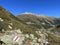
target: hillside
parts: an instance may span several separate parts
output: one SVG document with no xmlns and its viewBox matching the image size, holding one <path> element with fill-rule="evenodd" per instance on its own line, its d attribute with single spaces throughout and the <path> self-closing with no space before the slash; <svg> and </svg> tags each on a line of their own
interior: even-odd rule
<svg viewBox="0 0 60 45">
<path fill-rule="evenodd" d="M 21 35 L 20 33 L 18 33 L 18 32 L 22 32 L 22 35 L 25 35 L 25 34 L 33 34 L 35 37 L 39 38 L 39 36 L 37 35 L 37 33 L 34 32 L 39 29 L 36 28 L 32 26 L 27 25 L 21 20 L 16 17 L 13 14 L 6 10 L 7 10 L 0 6 L 0 36 L 1 38 L 0 39 L 3 40 L 4 42 L 7 42 L 5 41 L 7 39 L 3 40 L 4 38 L 3 37 L 8 35 L 9 37 L 11 36 L 12 37 L 13 34 L 15 36 L 16 33 L 18 33 L 17 35 Z M 10 42 L 9 40 L 10 40 L 10 38 L 7 41 Z M 23 38 L 26 37 L 24 36 Z M 2 34 L 4 34 L 3 36 Z M 16 32 L 17 31 L 17 32 Z M 10 36 L 9 36 L 10 35 Z M 11 40 L 12 41 L 12 40 Z M 9 44 L 10 44 L 10 43 Z"/>
<path fill-rule="evenodd" d="M 42 45 L 42 44 L 46 43 L 51 45 L 54 45 L 57 44 L 58 45 L 60 44 L 60 40 L 59 39 L 60 39 L 60 37 L 57 36 L 58 35 L 52 34 L 52 32 L 51 32 L 52 30 L 55 30 L 54 32 L 56 31 L 56 32 L 58 32 L 56 31 L 57 29 L 59 30 L 58 27 L 60 28 L 59 26 L 56 26 L 56 25 L 59 25 L 60 23 L 59 23 L 60 21 L 57 18 L 49 17 L 48 16 L 38 16 L 34 14 L 32 15 L 32 13 L 31 14 L 28 13 L 28 14 L 23 14 L 23 15 L 20 15 L 16 17 L 16 16 L 13 15 L 13 14 L 8 11 L 1 6 L 0 6 L 0 40 L 2 40 L 3 42 L 7 44 L 3 44 L 3 45 Z M 18 40 L 18 42 L 16 42 L 13 39 L 15 36 L 17 36 L 21 39 Z M 48 29 L 52 28 L 50 31 Z M 55 28 L 53 28 L 55 26 Z M 55 29 L 55 28 L 57 28 Z M 28 14 L 29 14 L 29 15 Z M 18 18 L 17 18 L 18 17 Z M 60 33 L 60 32 L 59 32 Z M 55 39 L 56 39 L 56 40 Z"/>
<path fill-rule="evenodd" d="M 32 27 L 28 26 L 22 21 L 17 18 L 12 14 L 2 7 L 0 5 L 0 20 L 4 20 L 2 21 L 0 21 L 0 29 L 9 30 L 15 29 L 19 29 L 19 28 L 25 32 L 24 30 L 27 30 L 28 32 L 28 29 L 30 33 L 30 30 L 33 30 L 31 29 L 36 30 Z"/>
<path fill-rule="evenodd" d="M 21 14 L 17 16 L 17 17 L 28 25 L 30 25 L 36 27 L 41 30 L 42 28 L 43 32 L 46 31 L 48 35 L 48 42 L 50 42 L 50 45 L 59 45 L 60 43 L 59 44 L 60 40 L 59 41 L 60 37 L 60 19 L 58 18 L 52 17 L 41 15 L 29 13 L 26 14 L 26 13 L 22 14 Z"/>
<path fill-rule="evenodd" d="M 56 18 L 47 16 L 35 14 L 31 14 L 27 13 L 29 14 L 21 14 L 17 16 L 18 18 L 24 22 L 29 25 L 31 25 L 40 29 L 43 28 L 47 29 L 55 26 L 60 24 L 60 21 Z"/>
</svg>

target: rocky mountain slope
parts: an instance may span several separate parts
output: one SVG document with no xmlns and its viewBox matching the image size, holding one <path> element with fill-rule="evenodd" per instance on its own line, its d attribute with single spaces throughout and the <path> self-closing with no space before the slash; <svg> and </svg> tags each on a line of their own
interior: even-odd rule
<svg viewBox="0 0 60 45">
<path fill-rule="evenodd" d="M 50 45 L 59 45 L 60 39 L 59 41 L 60 35 L 60 26 L 59 28 L 60 23 L 60 19 L 58 18 L 52 17 L 41 15 L 29 13 L 27 12 L 28 13 L 24 13 L 17 16 L 17 17 L 28 25 L 30 25 L 36 27 L 41 30 L 43 30 L 43 33 L 45 31 L 49 32 L 47 33 L 48 35 L 48 40 L 50 43 Z"/>
<path fill-rule="evenodd" d="M 25 39 L 30 40 L 31 39 L 32 41 L 35 40 L 36 41 L 36 43 L 40 44 L 37 41 L 39 39 L 40 36 L 35 31 L 38 31 L 38 29 L 32 26 L 26 25 L 24 22 L 16 17 L 14 15 L 7 11 L 7 10 L 0 6 L 0 39 L 7 44 L 6 45 L 14 45 L 15 43 L 13 41 L 14 36 L 19 36 L 21 39 L 24 39 L 24 40 L 17 42 L 19 44 L 24 41 Z M 36 39 L 34 39 L 35 37 Z M 20 32 L 22 32 L 20 33 Z M 31 35 L 33 35 L 31 36 Z M 22 36 L 24 36 L 22 37 Z M 33 36 L 35 36 L 33 37 Z M 25 35 L 26 35 L 26 36 Z M 8 38 L 8 39 L 7 38 Z M 33 39 L 32 38 L 33 38 Z M 32 42 L 33 43 L 33 42 Z M 35 44 L 35 43 L 34 43 Z M 22 45 L 23 45 L 23 44 Z"/>
<path fill-rule="evenodd" d="M 42 28 L 46 28 L 45 29 L 53 27 L 60 24 L 60 21 L 56 18 L 47 16 L 35 14 L 29 13 L 28 14 L 24 13 L 26 14 L 21 14 L 17 16 L 18 18 L 27 24 L 31 25 L 40 29 Z"/>
<path fill-rule="evenodd" d="M 37 33 L 35 33 L 36 30 L 39 30 L 37 28 L 34 28 L 34 27 L 27 25 L 22 20 L 20 20 L 12 14 L 6 10 L 7 10 L 0 6 L 0 36 L 3 42 L 4 41 L 5 43 L 8 43 L 6 41 L 10 42 L 10 39 L 12 42 L 13 40 L 11 40 L 11 38 L 8 38 L 8 40 L 7 40 L 4 37 L 6 37 L 8 35 L 8 37 L 10 37 L 11 36 L 12 37 L 12 35 L 15 36 L 16 33 L 17 35 L 21 35 L 20 33 L 19 34 L 17 34 L 17 32 L 21 31 L 22 32 L 22 35 L 25 35 L 25 34 L 33 34 L 35 37 L 39 38 L 39 36 L 37 35 Z M 16 31 L 14 31 L 15 29 Z M 2 34 L 4 34 L 3 36 Z M 24 38 L 25 36 L 23 37 Z M 18 29 L 19 29 L 19 30 Z M 17 30 L 18 30 L 18 31 Z M 17 31 L 17 32 L 16 32 Z M 6 35 L 6 36 L 5 35 Z M 6 40 L 6 41 L 5 41 Z"/>
<path fill-rule="evenodd" d="M 24 13 L 17 16 L 17 17 L 28 25 L 30 25 L 36 27 L 41 30 L 42 29 L 47 29 L 45 30 L 49 31 L 53 30 L 53 32 L 57 32 L 59 33 L 59 30 L 55 29 L 59 24 L 60 26 L 60 19 L 58 18 L 52 17 L 41 15 L 30 13 L 26 12 L 28 13 Z M 57 30 L 58 31 L 56 31 L 56 30 Z"/>
<path fill-rule="evenodd" d="M 60 40 L 59 41 L 60 37 L 57 36 L 58 36 L 52 33 L 51 31 L 55 30 L 55 26 L 57 30 L 57 27 L 60 28 L 59 26 L 56 26 L 56 25 L 59 25 L 59 23 L 60 21 L 59 20 L 57 20 L 57 18 L 47 17 L 46 16 L 38 16 L 34 14 L 32 15 L 32 13 L 30 13 L 30 14 L 28 13 L 28 14 L 23 14 L 23 15 L 21 15 L 18 18 L 6 10 L 7 10 L 0 6 L 0 40 L 3 41 L 5 44 L 2 45 L 43 45 L 43 44 L 49 44 L 49 45 L 60 45 Z M 21 38 L 18 40 L 18 42 L 15 42 L 13 39 L 14 39 L 15 36 L 17 36 Z M 50 31 L 47 31 L 48 29 L 50 29 Z M 50 29 L 52 27 L 52 29 Z M 28 14 L 29 14 L 29 15 Z M 53 27 L 54 27 L 54 28 Z M 59 29 L 58 29 L 59 30 Z M 46 30 L 46 31 L 45 30 Z"/>
<path fill-rule="evenodd" d="M 25 24 L 24 23 L 24 22 L 20 20 L 12 14 L 2 7 L 0 5 L 0 31 L 2 29 L 6 30 L 19 29 L 20 27 L 21 30 L 25 30 L 24 33 L 27 29 L 28 32 L 28 29 L 30 33 L 30 29 L 32 32 L 32 29 L 35 30 L 34 27 L 29 26 Z M 4 21 L 1 21 L 2 20 Z"/>
</svg>

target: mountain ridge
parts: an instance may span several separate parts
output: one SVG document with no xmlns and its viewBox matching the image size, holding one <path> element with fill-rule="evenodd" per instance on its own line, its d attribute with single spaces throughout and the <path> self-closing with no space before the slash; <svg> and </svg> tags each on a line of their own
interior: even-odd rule
<svg viewBox="0 0 60 45">
<path fill-rule="evenodd" d="M 51 17 L 47 16 L 40 15 L 30 14 L 20 14 L 22 15 L 17 15 L 18 18 L 25 22 L 31 22 L 37 24 L 37 23 L 42 24 L 40 23 L 45 23 L 52 26 L 55 25 L 59 25 L 60 24 L 60 20 L 58 20 L 58 18 Z"/>
</svg>

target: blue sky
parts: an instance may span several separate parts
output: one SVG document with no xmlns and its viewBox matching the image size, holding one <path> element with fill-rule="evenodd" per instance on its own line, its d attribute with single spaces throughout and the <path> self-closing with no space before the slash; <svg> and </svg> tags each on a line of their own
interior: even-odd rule
<svg viewBox="0 0 60 45">
<path fill-rule="evenodd" d="M 44 15 L 56 17 L 60 17 L 60 0 L 0 0 L 0 5 L 2 6 L 13 14 L 16 15 L 26 12 L 30 12 L 38 14 L 43 14 Z"/>
</svg>

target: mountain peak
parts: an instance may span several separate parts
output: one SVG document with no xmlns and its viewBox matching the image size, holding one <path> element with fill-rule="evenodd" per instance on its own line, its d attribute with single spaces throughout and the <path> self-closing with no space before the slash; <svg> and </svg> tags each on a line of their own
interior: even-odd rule
<svg viewBox="0 0 60 45">
<path fill-rule="evenodd" d="M 21 14 L 26 14 L 32 16 L 32 15 L 40 17 L 48 17 L 42 14 L 37 14 L 30 12 L 25 12 Z"/>
<path fill-rule="evenodd" d="M 21 13 L 24 14 L 34 14 L 30 12 L 23 12 L 25 13 Z"/>
</svg>

